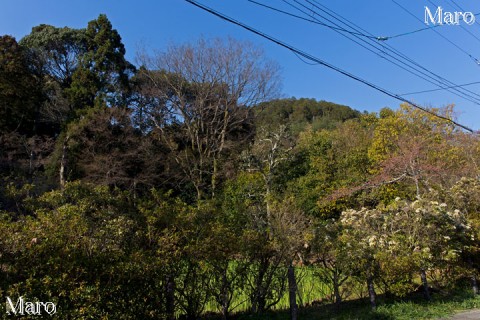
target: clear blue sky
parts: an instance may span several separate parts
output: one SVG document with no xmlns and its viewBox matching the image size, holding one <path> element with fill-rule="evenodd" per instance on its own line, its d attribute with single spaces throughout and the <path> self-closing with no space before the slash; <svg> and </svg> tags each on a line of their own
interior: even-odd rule
<svg viewBox="0 0 480 320">
<path fill-rule="evenodd" d="M 81 28 L 104 12 L 121 35 L 127 50 L 127 56 L 133 62 L 138 46 L 161 50 L 172 42 L 182 42 L 194 40 L 201 36 L 208 37 L 221 37 L 230 36 L 243 40 L 249 40 L 264 48 L 267 56 L 281 64 L 284 96 L 306 97 L 326 100 L 347 105 L 359 110 L 377 111 L 385 105 L 397 109 L 399 102 L 322 66 L 306 64 L 290 52 L 257 36 L 201 10 L 182 0 L 67 0 L 4 0 L 0 13 L 0 34 L 14 35 L 18 40 L 30 32 L 31 28 L 42 23 L 61 27 L 65 26 Z M 400 94 L 438 88 L 433 85 L 408 73 L 387 61 L 380 55 L 374 54 L 327 28 L 280 14 L 243 0 L 198 0 L 202 3 L 269 34 L 315 56 L 391 91 Z M 468 55 L 480 59 L 480 15 L 477 24 L 470 25 L 438 27 L 434 29 L 457 45 L 456 47 L 431 30 L 424 31 L 389 40 L 389 44 L 422 66 L 457 84 L 463 84 L 480 81 L 480 67 Z M 389 36 L 416 30 L 426 26 L 416 19 L 424 20 L 425 5 L 433 11 L 440 5 L 447 11 L 459 11 L 454 4 L 474 13 L 480 13 L 480 0 L 395 0 L 414 14 L 410 16 L 391 0 L 312 0 L 325 5 L 375 35 Z M 407 96 L 422 106 L 441 106 L 451 103 L 456 104 L 459 115 L 458 121 L 476 130 L 480 129 L 480 106 L 444 91 Z M 301 15 L 298 11 L 280 0 L 256 0 Z M 480 84 L 465 87 L 480 95 Z"/>
</svg>

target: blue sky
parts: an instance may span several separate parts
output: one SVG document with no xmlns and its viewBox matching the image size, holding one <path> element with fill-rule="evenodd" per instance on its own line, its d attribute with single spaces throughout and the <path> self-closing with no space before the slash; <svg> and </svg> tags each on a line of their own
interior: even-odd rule
<svg viewBox="0 0 480 320">
<path fill-rule="evenodd" d="M 201 37 L 224 37 L 229 36 L 250 41 L 264 48 L 266 55 L 280 64 L 282 71 L 284 97 L 308 97 L 344 104 L 359 110 L 376 111 L 386 106 L 397 108 L 399 102 L 357 82 L 319 65 L 306 64 L 292 53 L 251 33 L 201 10 L 182 0 L 133 1 L 129 0 L 5 0 L 0 13 L 0 34 L 14 35 L 18 40 L 30 32 L 31 28 L 42 23 L 61 27 L 65 26 L 81 28 L 101 13 L 105 13 L 119 32 L 126 47 L 128 60 L 133 61 L 138 48 L 144 46 L 162 51 L 169 43 L 191 41 Z M 374 54 L 328 28 L 277 13 L 244 0 L 197 0 L 202 3 L 273 36 L 317 57 L 391 91 L 400 94 L 438 88 L 424 80 L 420 79 L 385 60 L 385 54 Z M 436 27 L 436 31 L 454 43 L 456 47 L 431 29 L 388 40 L 387 43 L 426 69 L 432 71 L 458 85 L 480 81 L 480 67 L 468 55 L 480 59 L 480 15 L 475 25 L 446 26 Z M 312 0 L 324 5 L 377 36 L 390 36 L 412 31 L 426 26 L 416 19 L 424 20 L 425 5 L 433 11 L 440 5 L 447 11 L 460 11 L 454 4 L 459 5 L 463 10 L 480 13 L 480 1 L 473 0 L 395 0 L 414 15 L 408 14 L 391 0 Z M 457 107 L 458 121 L 476 130 L 480 129 L 480 106 L 444 90 L 407 96 L 411 100 L 423 106 L 442 106 L 453 102 Z M 263 3 L 300 15 L 299 11 L 280 0 L 256 0 Z M 480 83 L 465 88 L 480 94 Z M 287 1 L 298 6 L 293 0 Z M 317 9 L 310 4 L 308 8 Z M 307 4 L 305 0 L 298 2 Z"/>
</svg>

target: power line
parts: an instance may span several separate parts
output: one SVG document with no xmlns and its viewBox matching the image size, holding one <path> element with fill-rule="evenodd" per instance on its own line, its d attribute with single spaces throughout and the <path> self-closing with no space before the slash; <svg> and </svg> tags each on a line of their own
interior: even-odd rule
<svg viewBox="0 0 480 320">
<path fill-rule="evenodd" d="M 248 1 L 255 4 L 266 8 L 286 15 L 299 19 L 312 23 L 324 26 L 331 29 L 339 31 L 357 35 L 378 40 L 379 37 L 372 36 L 361 33 L 358 33 L 352 32 L 343 28 L 340 28 L 330 25 L 324 23 L 319 21 L 310 19 L 296 15 L 291 13 L 271 6 L 252 0 L 246 0 Z"/>
<path fill-rule="evenodd" d="M 480 61 L 462 48 L 458 45 L 434 29 L 432 29 L 432 30 L 452 45 L 465 54 L 476 63 L 476 64 L 480 66 Z M 414 14 L 406 8 L 394 0 L 390 0 L 393 2 L 401 8 L 410 15 L 412 16 L 423 24 L 422 20 L 420 19 Z"/>
<path fill-rule="evenodd" d="M 466 32 L 478 41 L 480 42 L 480 38 L 479 38 L 467 29 L 464 26 L 460 25 L 460 28 Z M 430 0 L 426 0 L 433 5 L 433 6 L 438 7 L 437 5 Z M 460 8 L 460 10 L 464 11 L 458 6 L 458 5 L 456 6 Z M 453 7 L 452 5 L 449 6 Z"/>
<path fill-rule="evenodd" d="M 321 10 L 330 16 L 338 20 L 345 25 L 350 28 L 354 30 L 360 30 L 366 34 L 370 34 L 370 33 L 358 25 L 325 6 L 320 3 L 316 0 L 312 0 L 318 5 L 313 4 L 310 0 L 305 0 L 310 4 Z M 404 54 L 387 43 L 386 42 L 384 49 L 386 48 L 390 51 L 404 59 L 410 63 L 441 80 L 442 81 L 436 80 L 443 85 L 450 86 L 456 86 L 456 84 L 449 80 L 429 70 Z M 478 97 L 480 97 L 478 94 L 467 89 L 461 88 L 463 91 L 455 89 L 455 91 L 461 93 L 461 95 L 456 94 L 456 95 L 465 98 L 464 94 L 478 101 Z M 479 103 L 473 101 L 469 99 L 465 99 L 477 104 Z M 445 90 L 454 93 L 448 89 Z M 436 85 L 440 87 L 442 86 Z"/>
<path fill-rule="evenodd" d="M 378 37 L 379 39 L 377 40 L 387 40 L 399 37 L 408 35 L 438 27 L 445 26 L 442 24 L 436 24 L 434 25 L 422 28 L 408 32 L 402 33 L 395 35 L 392 36 Z M 474 37 L 478 39 L 478 38 L 462 26 L 463 29 L 468 32 Z M 456 3 L 452 1 L 460 10 L 465 11 L 459 7 Z M 480 22 L 476 21 L 477 26 L 480 26 Z M 477 13 L 473 15 L 475 16 L 479 16 L 480 14 L 480 13 Z"/>
<path fill-rule="evenodd" d="M 407 93 L 401 94 L 399 95 L 402 96 L 411 95 L 425 93 L 433 92 L 442 90 L 444 89 L 439 88 L 437 89 L 433 89 L 420 91 Z M 480 84 L 480 81 L 476 81 L 478 82 L 473 82 L 465 84 L 448 87 L 451 88 L 455 88 L 468 86 L 478 84 Z"/>
<path fill-rule="evenodd" d="M 475 104 L 479 105 L 479 95 L 467 89 L 461 88 L 463 92 L 458 89 L 456 84 L 436 74 L 417 63 L 394 48 L 387 44 L 384 45 L 379 48 L 379 44 L 373 40 L 369 39 L 372 43 L 368 43 L 365 39 L 354 36 L 356 38 L 379 51 L 383 54 L 395 60 L 394 62 L 389 58 L 383 56 L 348 36 L 335 30 L 334 30 L 362 47 L 376 54 L 395 65 L 408 72 L 428 82 L 467 100 Z M 306 0 L 309 4 L 325 13 L 331 17 L 357 32 L 361 31 L 365 34 L 371 35 L 370 33 L 352 22 L 324 6 L 316 1 L 314 1 L 316 4 Z M 283 1 L 302 13 L 310 16 L 311 18 L 316 19 L 314 15 L 316 15 L 322 18 L 340 28 L 341 26 L 312 9 L 307 7 L 296 0 L 292 0 L 314 14 L 310 15 L 300 8 L 292 4 L 286 0 Z M 455 87 L 454 92 L 448 87 Z M 408 70 L 403 66 L 406 66 L 413 70 Z M 405 61 L 398 60 L 398 57 L 399 57 Z M 403 65 L 399 65 L 397 62 L 401 63 Z M 413 64 L 414 66 L 407 64 L 409 63 Z M 425 71 L 422 71 L 417 68 L 419 68 Z M 428 77 L 429 79 L 425 78 L 424 76 Z M 439 83 L 432 82 L 434 81 Z"/>
<path fill-rule="evenodd" d="M 319 63 L 315 62 L 310 62 L 306 61 L 303 57 L 299 55 L 295 52 L 292 53 L 299 59 L 299 60 L 308 65 L 315 66 L 315 65 L 319 65 Z"/>
<path fill-rule="evenodd" d="M 459 5 L 454 1 L 452 0 L 450 1 L 459 9 L 463 12 L 465 12 L 465 10 Z M 477 21 L 476 20 L 476 24 L 479 28 L 480 27 L 480 23 Z M 480 13 L 476 13 L 478 14 L 473 14 L 476 16 L 480 15 Z"/>
<path fill-rule="evenodd" d="M 306 59 L 317 63 L 364 84 L 397 100 L 407 103 L 416 108 L 455 125 L 468 131 L 474 133 L 474 130 L 453 120 L 435 113 L 412 102 L 411 101 L 378 86 L 359 77 L 341 69 L 333 65 L 313 56 L 269 35 L 251 27 L 241 22 L 227 16 L 194 0 L 184 0 L 191 4 L 224 20 L 241 27 L 286 49 L 305 58 Z"/>
<path fill-rule="evenodd" d="M 384 37 L 385 39 L 386 40 L 388 40 L 404 36 L 410 35 L 416 33 L 434 28 L 441 26 L 442 25 L 435 25 L 427 27 L 426 27 L 415 30 L 408 32 L 406 32 L 391 36 L 383 37 L 380 38 L 383 38 L 379 40 L 383 40 Z"/>
<path fill-rule="evenodd" d="M 312 23 L 324 26 L 331 29 L 336 30 L 354 35 L 356 35 L 371 39 L 374 39 L 378 41 L 385 41 L 396 38 L 409 35 L 423 31 L 441 26 L 442 25 L 434 25 L 427 27 L 422 28 L 411 31 L 389 36 L 380 36 L 368 35 L 363 33 L 353 32 L 343 28 L 340 28 L 320 22 L 319 21 L 310 19 L 297 15 L 291 13 L 260 2 L 253 0 L 246 0 L 257 5 L 289 16 L 298 19 Z"/>
<path fill-rule="evenodd" d="M 340 32 L 336 29 L 340 29 L 338 24 L 322 16 L 325 19 L 331 23 L 338 27 L 332 30 L 335 31 L 358 45 L 378 56 L 386 60 L 400 68 L 430 83 L 439 86 L 439 85 L 432 81 L 426 78 L 427 77 L 436 81 L 437 81 L 427 74 L 416 69 L 402 61 L 399 60 L 383 50 L 383 48 L 379 48 L 379 43 L 373 42 L 374 44 L 367 42 L 363 39 L 355 36 L 355 34 L 350 31 L 350 34 L 362 42 L 366 44 L 365 45 L 354 39 L 348 35 Z M 308 15 L 306 12 L 285 0 L 283 1 L 304 14 Z M 480 100 L 476 101 L 467 98 L 463 95 L 458 95 L 474 103 L 479 104 Z M 378 52 L 366 46 L 368 46 L 375 48 Z M 413 71 L 408 69 L 402 65 L 406 65 L 408 68 L 413 69 Z M 313 15 L 312 18 L 316 19 Z M 319 21 L 318 19 L 315 21 Z M 423 76 L 419 74 L 425 75 Z M 397 63 L 400 62 L 401 64 Z M 475 99 L 474 97 L 471 98 Z"/>
</svg>

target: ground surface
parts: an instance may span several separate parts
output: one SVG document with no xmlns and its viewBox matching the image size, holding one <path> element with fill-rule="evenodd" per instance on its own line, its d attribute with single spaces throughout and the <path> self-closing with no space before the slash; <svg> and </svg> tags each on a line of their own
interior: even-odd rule
<svg viewBox="0 0 480 320">
<path fill-rule="evenodd" d="M 476 309 L 478 310 L 467 311 L 469 312 L 463 312 L 446 319 L 453 320 L 480 320 L 480 309 Z"/>
</svg>

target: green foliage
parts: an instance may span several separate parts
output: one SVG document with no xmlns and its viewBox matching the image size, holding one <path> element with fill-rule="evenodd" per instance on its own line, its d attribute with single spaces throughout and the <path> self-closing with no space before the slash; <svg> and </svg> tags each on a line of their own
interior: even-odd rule
<svg viewBox="0 0 480 320">
<path fill-rule="evenodd" d="M 0 37 L 0 134 L 13 131 L 30 135 L 35 132 L 35 128 L 34 123 L 36 119 L 36 113 L 39 103 L 41 103 L 41 96 L 38 85 L 38 80 L 30 70 L 27 53 L 16 41 L 13 37 L 5 35 Z"/>
<path fill-rule="evenodd" d="M 410 203 L 398 200 L 386 207 L 381 207 L 371 210 L 363 209 L 359 211 L 349 210 L 342 213 L 340 223 L 346 227 L 342 235 L 352 249 L 349 255 L 356 257 L 358 271 L 375 273 L 380 276 L 389 291 L 401 296 L 412 290 L 412 273 L 422 270 L 432 270 L 432 272 L 441 272 L 456 264 L 464 246 L 470 238 L 470 228 L 463 214 L 459 210 L 449 211 L 446 204 L 433 201 L 419 200 Z"/>
<path fill-rule="evenodd" d="M 127 196 L 120 192 L 111 192 L 105 187 L 94 187 L 76 182 L 67 184 L 64 191 L 53 191 L 45 194 L 37 199 L 31 199 L 28 204 L 34 211 L 34 216 L 19 217 L 13 220 L 5 219 L 1 222 L 3 248 L 2 263 L 8 271 L 3 277 L 2 290 L 10 296 L 15 297 L 22 295 L 38 298 L 42 301 L 53 301 L 57 303 L 57 307 L 65 317 L 109 318 L 128 319 L 131 305 L 135 305 L 138 312 L 147 318 L 154 318 L 162 312 L 155 300 L 145 301 L 144 294 L 150 291 L 152 297 L 156 297 L 162 283 L 154 281 L 162 267 L 160 261 L 152 259 L 138 250 L 139 236 L 138 229 L 141 222 L 135 215 L 131 215 L 133 209 Z"/>
<path fill-rule="evenodd" d="M 42 24 L 33 28 L 30 34 L 21 39 L 20 44 L 24 47 L 29 49 L 33 65 L 38 73 L 44 73 L 59 83 L 62 88 L 68 88 L 72 80 L 72 75 L 79 66 L 80 59 L 87 51 L 87 41 L 84 29 L 73 29 L 68 27 L 58 28 L 50 25 Z"/>
<path fill-rule="evenodd" d="M 328 218 L 333 217 L 338 217 L 341 211 L 354 204 L 352 197 L 348 198 L 331 197 L 335 192 L 363 183 L 367 179 L 370 163 L 367 152 L 370 143 L 369 130 L 356 120 L 351 120 L 339 125 L 335 130 L 322 130 L 315 132 L 311 130 L 306 130 L 300 134 L 296 151 L 304 160 L 305 173 L 287 182 L 290 191 L 294 194 L 297 201 L 305 212 L 313 216 Z"/>
<path fill-rule="evenodd" d="M 456 131 L 451 124 L 403 104 L 399 110 L 383 109 L 377 114 L 362 114 L 346 106 L 310 99 L 273 99 L 278 89 L 277 65 L 265 60 L 261 51 L 251 45 L 233 40 L 200 40 L 193 44 L 171 45 L 165 53 L 153 56 L 140 54 L 143 64 L 138 73 L 126 59 L 121 37 L 104 14 L 81 29 L 40 25 L 18 43 L 9 35 L 0 38 L 0 288 L 3 295 L 55 302 L 61 319 L 147 319 L 202 318 L 210 311 L 219 312 L 224 320 L 240 310 L 274 317 L 269 311 L 288 307 L 287 290 L 293 295 L 297 284 L 297 301 L 301 306 L 316 300 L 318 304 L 336 302 L 336 309 L 325 307 L 323 316 L 306 310 L 305 317 L 346 319 L 358 317 L 387 319 L 431 316 L 423 305 L 417 309 L 410 302 L 382 305 L 375 311 L 366 311 L 362 301 L 352 303 L 348 299 L 372 297 L 374 289 L 386 295 L 405 298 L 418 286 L 419 275 L 425 288 L 430 284 L 440 290 L 452 289 L 457 281 L 476 280 L 480 263 L 480 189 L 478 180 L 480 161 L 479 137 Z M 452 106 L 437 111 L 450 118 Z M 296 268 L 287 279 L 287 268 Z"/>
<path fill-rule="evenodd" d="M 313 99 L 307 99 L 303 98 L 299 99 L 293 98 L 288 99 L 280 99 L 261 104 L 256 109 L 257 117 L 256 122 L 257 126 L 263 126 L 267 127 L 278 124 L 288 124 L 293 134 L 296 135 L 305 130 L 310 124 L 314 131 L 324 129 L 333 129 L 339 124 L 347 120 L 360 117 L 360 113 L 346 106 L 324 101 L 317 101 Z"/>
<path fill-rule="evenodd" d="M 396 190 L 398 196 L 406 196 L 410 198 L 422 196 L 432 189 L 432 185 L 448 188 L 463 175 L 468 174 L 464 167 L 470 162 L 463 156 L 460 145 L 456 142 L 455 136 L 462 134 L 455 132 L 450 122 L 419 111 L 407 105 L 402 105 L 399 110 L 395 111 L 385 109 L 380 112 L 380 117 L 374 125 L 372 141 L 368 151 L 369 159 L 373 165 L 369 170 L 374 176 L 372 181 L 379 185 L 391 184 Z M 441 109 L 432 109 L 433 112 L 442 114 L 448 119 L 452 114 L 452 105 Z M 393 198 L 387 194 L 388 198 L 382 202 L 386 203 Z"/>
<path fill-rule="evenodd" d="M 87 43 L 87 52 L 82 56 L 81 63 L 81 67 L 73 75 L 71 89 L 68 93 L 74 98 L 73 103 L 81 108 L 84 106 L 92 106 L 95 98 L 99 96 L 106 99 L 110 105 L 119 106 L 126 106 L 126 99 L 129 89 L 129 77 L 135 70 L 134 66 L 125 59 L 125 49 L 119 34 L 112 26 L 106 15 L 101 14 L 98 18 L 89 22 L 85 31 L 85 35 Z"/>
</svg>

